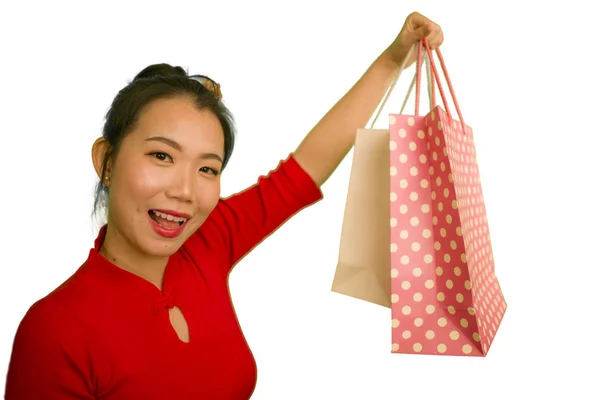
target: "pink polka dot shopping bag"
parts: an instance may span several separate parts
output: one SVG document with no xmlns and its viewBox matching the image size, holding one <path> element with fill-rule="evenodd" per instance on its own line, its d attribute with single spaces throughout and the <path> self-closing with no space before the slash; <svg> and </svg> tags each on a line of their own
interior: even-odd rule
<svg viewBox="0 0 600 400">
<path fill-rule="evenodd" d="M 416 103 L 414 115 L 389 114 L 389 129 L 361 129 L 357 132 L 341 236 L 339 258 L 331 291 L 391 308 L 392 353 L 467 356 L 486 356 L 507 308 L 495 271 L 495 267 L 472 130 L 464 121 L 439 48 L 436 52 L 459 119 L 452 117 L 427 40 L 414 45 L 418 49 L 416 72 L 412 87 L 416 80 Z M 431 110 L 425 115 L 419 115 L 419 96 L 421 84 L 421 67 L 425 58 Z M 439 90 L 445 108 L 435 105 L 434 86 Z M 380 107 L 380 111 L 397 81 L 397 77 Z"/>
</svg>

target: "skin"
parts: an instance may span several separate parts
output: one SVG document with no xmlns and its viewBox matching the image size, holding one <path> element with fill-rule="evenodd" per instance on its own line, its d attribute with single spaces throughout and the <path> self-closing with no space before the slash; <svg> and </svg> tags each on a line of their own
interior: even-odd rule
<svg viewBox="0 0 600 400">
<path fill-rule="evenodd" d="M 220 172 L 224 143 L 223 132 L 216 117 L 209 112 L 198 110 L 186 97 L 155 101 L 147 107 L 134 130 L 124 139 L 120 152 L 115 159 L 110 161 L 107 173 L 102 178 L 102 162 L 107 147 L 103 138 L 96 139 L 92 149 L 92 159 L 98 175 L 110 189 L 108 221 L 106 237 L 100 253 L 114 264 L 147 280 L 160 289 L 168 259 L 201 225 L 216 205 L 220 196 Z M 356 130 L 366 125 L 397 73 L 407 53 L 415 42 L 426 37 L 432 51 L 443 43 L 443 34 L 440 27 L 419 13 L 413 13 L 408 16 L 400 33 L 372 64 L 357 82 L 312 129 L 293 153 L 297 161 L 319 186 L 323 185 L 343 160 L 353 146 Z M 154 233 L 148 220 L 148 210 L 153 208 L 171 209 L 192 215 L 183 233 L 174 239 L 165 239 Z M 177 143 L 175 147 L 148 138 L 163 136 Z M 413 54 L 407 66 L 413 64 L 417 55 Z"/>
<path fill-rule="evenodd" d="M 404 60 L 412 45 L 417 41 L 426 37 L 432 51 L 440 46 L 443 41 L 443 34 L 440 27 L 422 15 L 415 12 L 408 16 L 402 29 L 391 45 L 382 52 L 357 82 L 331 109 L 307 135 L 295 152 L 296 159 L 320 186 L 325 183 L 349 152 L 353 145 L 357 129 L 364 128 L 375 111 L 394 78 L 398 73 Z M 416 62 L 416 55 L 414 51 L 406 67 Z"/>
<path fill-rule="evenodd" d="M 119 154 L 110 163 L 104 181 L 109 188 L 109 208 L 106 238 L 100 250 L 101 254 L 116 265 L 148 280 L 160 289 L 164 272 L 168 259 L 206 219 L 218 202 L 220 195 L 220 173 L 223 159 L 224 135 L 217 117 L 209 111 L 199 111 L 187 97 L 154 101 L 146 108 L 134 130 L 124 138 Z M 189 214 L 191 218 L 187 223 L 182 234 L 174 239 L 163 238 L 152 230 L 147 212 L 151 209 L 167 209 Z M 107 142 L 99 138 L 94 144 L 92 154 L 96 170 L 100 172 Z"/>
</svg>

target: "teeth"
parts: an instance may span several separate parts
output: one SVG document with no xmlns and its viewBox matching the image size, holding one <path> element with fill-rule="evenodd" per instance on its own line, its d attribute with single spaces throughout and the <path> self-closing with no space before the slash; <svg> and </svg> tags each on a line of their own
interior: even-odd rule
<svg viewBox="0 0 600 400">
<path fill-rule="evenodd" d="M 184 222 L 188 219 L 187 218 L 181 217 L 177 217 L 167 214 L 159 212 L 155 210 L 152 210 L 153 213 L 158 216 L 162 218 L 166 219 L 170 221 L 179 222 Z"/>
</svg>

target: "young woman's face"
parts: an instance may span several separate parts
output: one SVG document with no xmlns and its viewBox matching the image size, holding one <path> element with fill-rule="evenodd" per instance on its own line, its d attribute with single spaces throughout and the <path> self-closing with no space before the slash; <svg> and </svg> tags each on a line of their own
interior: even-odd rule
<svg viewBox="0 0 600 400">
<path fill-rule="evenodd" d="M 210 111 L 199 111 L 188 98 L 175 98 L 156 101 L 150 104 L 141 115 L 135 129 L 125 137 L 110 173 L 109 209 L 108 224 L 118 231 L 119 235 L 145 253 L 156 256 L 167 256 L 175 252 L 206 219 L 218 202 L 220 195 L 220 174 L 224 152 L 224 133 L 217 117 Z"/>
</svg>

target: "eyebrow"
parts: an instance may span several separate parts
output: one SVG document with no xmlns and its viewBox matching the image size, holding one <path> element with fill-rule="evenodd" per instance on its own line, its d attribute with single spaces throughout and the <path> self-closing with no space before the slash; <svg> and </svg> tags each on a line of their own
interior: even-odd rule
<svg viewBox="0 0 600 400">
<path fill-rule="evenodd" d="M 173 148 L 178 151 L 182 151 L 182 146 L 175 141 L 169 138 L 161 136 L 154 136 L 144 140 L 147 141 L 155 141 L 163 143 Z M 207 159 L 213 159 L 223 162 L 221 157 L 215 153 L 201 153 L 198 158 Z"/>
</svg>

